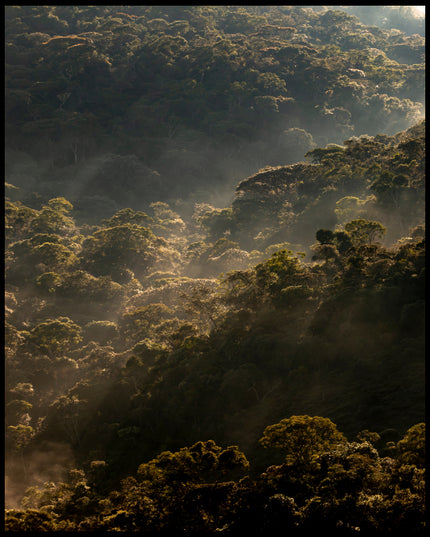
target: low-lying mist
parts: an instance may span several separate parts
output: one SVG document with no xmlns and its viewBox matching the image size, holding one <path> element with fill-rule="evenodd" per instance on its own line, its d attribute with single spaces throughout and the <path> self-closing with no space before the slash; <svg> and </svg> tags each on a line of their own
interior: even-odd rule
<svg viewBox="0 0 430 537">
<path fill-rule="evenodd" d="M 74 468 L 75 464 L 75 456 L 71 447 L 65 443 L 59 443 L 50 441 L 45 443 L 43 449 L 33 450 L 27 454 L 7 454 L 5 462 L 5 509 L 18 509 L 22 507 L 22 499 L 26 494 L 31 497 L 28 490 L 31 487 L 42 489 L 45 483 L 57 484 L 65 480 L 68 470 Z"/>
</svg>

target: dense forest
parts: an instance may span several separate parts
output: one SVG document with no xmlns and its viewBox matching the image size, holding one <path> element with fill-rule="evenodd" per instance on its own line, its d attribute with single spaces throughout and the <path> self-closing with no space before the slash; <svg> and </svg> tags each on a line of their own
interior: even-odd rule
<svg viewBox="0 0 430 537">
<path fill-rule="evenodd" d="M 407 6 L 5 6 L 5 289 L 6 531 L 143 532 L 147 535 L 301 535 L 324 530 L 333 535 L 425 535 L 425 454 L 424 357 L 425 214 L 424 20 Z"/>
</svg>

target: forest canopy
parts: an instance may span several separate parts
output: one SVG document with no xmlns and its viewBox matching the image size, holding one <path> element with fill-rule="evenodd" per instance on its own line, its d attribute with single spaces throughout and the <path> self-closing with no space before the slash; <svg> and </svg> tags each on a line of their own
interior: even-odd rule
<svg viewBox="0 0 430 537">
<path fill-rule="evenodd" d="M 36 191 L 44 200 L 65 195 L 85 218 L 104 217 L 125 206 L 144 210 L 152 201 L 212 201 L 224 203 L 239 180 L 265 166 L 290 164 L 302 159 L 306 151 L 332 143 L 340 143 L 352 136 L 384 134 L 392 135 L 416 123 L 424 114 L 424 38 L 419 29 L 420 20 L 405 11 L 395 19 L 416 28 L 412 36 L 395 26 L 373 26 L 344 11 L 293 6 L 5 6 L 6 137 L 6 170 L 9 182 L 28 191 Z M 377 22 L 396 13 L 387 6 L 365 6 Z"/>
<path fill-rule="evenodd" d="M 420 536 L 425 534 L 425 359 L 425 203 L 424 34 L 422 20 L 405 6 L 144 6 L 5 6 L 5 293 L 6 531 L 139 531 L 149 535 L 303 535 L 324 530 L 333 535 Z"/>
</svg>

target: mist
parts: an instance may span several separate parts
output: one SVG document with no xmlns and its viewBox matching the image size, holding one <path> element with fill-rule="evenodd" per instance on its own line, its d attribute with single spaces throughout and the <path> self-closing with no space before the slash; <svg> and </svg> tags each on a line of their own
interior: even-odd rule
<svg viewBox="0 0 430 537">
<path fill-rule="evenodd" d="M 363 24 L 375 25 L 381 28 L 395 28 L 409 35 L 416 34 L 425 36 L 425 6 L 414 6 L 408 5 L 406 6 L 327 6 L 328 8 L 345 10 L 348 13 L 357 16 Z"/>
<path fill-rule="evenodd" d="M 22 506 L 22 500 L 27 490 L 31 487 L 35 487 L 42 490 L 45 483 L 59 483 L 65 480 L 67 475 L 68 471 L 75 467 L 75 458 L 72 448 L 68 444 L 62 443 L 51 442 L 46 443 L 38 450 L 32 450 L 30 454 L 10 455 L 6 455 L 5 466 L 5 509 L 20 509 Z M 31 507 L 38 508 L 38 504 L 29 506 Z"/>
<path fill-rule="evenodd" d="M 266 475 L 271 497 L 257 499 L 264 514 L 270 498 L 293 498 L 303 521 L 309 514 L 304 507 L 314 501 L 307 483 L 299 490 L 269 476 L 286 468 L 283 453 L 264 450 L 259 440 L 267 426 L 294 416 L 326 416 L 344 432 L 350 450 L 362 431 L 383 439 L 359 448 L 374 462 L 386 454 L 395 473 L 410 455 L 399 441 L 409 428 L 424 420 L 423 341 L 425 225 L 425 19 L 404 6 L 6 6 L 6 124 L 5 155 L 6 203 L 6 506 L 15 529 L 31 508 L 54 518 L 46 523 L 67 531 L 148 529 L 171 512 L 157 503 L 170 486 L 155 494 L 166 470 L 158 460 L 188 465 L 187 445 L 202 454 L 209 439 L 217 444 L 207 461 L 217 461 L 226 445 L 243 451 L 250 463 L 247 480 Z M 142 482 L 135 472 L 144 463 L 157 474 L 153 482 Z M 149 516 L 135 517 L 134 490 Z M 384 488 L 384 509 L 391 509 L 394 491 Z M 206 516 L 214 532 L 229 525 Z M 192 469 L 197 485 L 213 486 Z M 377 492 L 365 490 L 356 497 L 373 498 Z M 222 489 L 227 474 L 215 478 Z"/>
</svg>

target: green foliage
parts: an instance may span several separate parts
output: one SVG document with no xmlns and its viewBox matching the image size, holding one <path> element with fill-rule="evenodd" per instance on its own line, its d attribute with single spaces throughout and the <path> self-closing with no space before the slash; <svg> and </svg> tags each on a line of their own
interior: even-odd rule
<svg viewBox="0 0 430 537">
<path fill-rule="evenodd" d="M 141 211 L 135 211 L 129 208 L 124 208 L 119 211 L 114 215 L 111 218 L 101 221 L 104 226 L 109 228 L 128 223 L 135 223 L 141 225 L 151 219 L 147 214 Z"/>
<path fill-rule="evenodd" d="M 45 352 L 51 355 L 58 355 L 74 346 L 82 340 L 81 332 L 81 328 L 69 318 L 65 317 L 60 317 L 57 319 L 51 319 L 39 324 L 30 330 L 27 340 L 30 344 L 35 345 L 39 352 Z"/>
<path fill-rule="evenodd" d="M 27 411 L 31 409 L 33 405 L 25 400 L 15 399 L 7 403 L 6 408 L 6 412 L 8 416 L 8 420 L 15 423 L 20 421 L 28 416 Z"/>
<path fill-rule="evenodd" d="M 52 272 L 46 272 L 38 276 L 36 280 L 36 284 L 44 291 L 50 293 L 54 292 L 56 288 L 60 283 L 62 279 L 58 273 Z"/>
<path fill-rule="evenodd" d="M 335 213 L 339 221 L 339 223 L 344 224 L 349 221 L 356 219 L 360 214 L 362 212 L 361 208 L 363 204 L 365 204 L 367 200 L 360 200 L 359 198 L 352 196 L 346 196 L 336 202 L 336 206 Z"/>
<path fill-rule="evenodd" d="M 118 326 L 121 336 L 125 339 L 130 339 L 134 341 L 139 341 L 151 335 L 153 328 L 163 320 L 167 319 L 172 317 L 173 311 L 172 309 L 163 304 L 148 304 L 150 305 L 137 308 L 132 311 L 125 313 L 119 321 Z"/>
<path fill-rule="evenodd" d="M 6 511 L 5 518 L 5 531 L 24 532 L 30 531 L 39 532 L 57 531 L 58 527 L 55 520 L 55 517 L 48 513 L 34 509 L 22 510 L 10 509 Z"/>
<path fill-rule="evenodd" d="M 113 306 L 124 296 L 124 291 L 120 284 L 114 281 L 108 276 L 104 276 L 96 277 L 85 271 L 78 270 L 68 272 L 61 276 L 61 280 L 56 289 L 56 294 L 61 298 L 65 298 L 70 300 L 81 299 L 88 299 L 90 306 L 95 303 L 96 306 L 103 302 L 109 310 Z"/>
<path fill-rule="evenodd" d="M 31 233 L 31 224 L 33 220 L 37 215 L 37 211 L 18 202 L 14 203 L 6 199 L 5 204 L 5 231 L 6 239 L 11 240 L 19 240 L 25 237 L 29 233 Z"/>
<path fill-rule="evenodd" d="M 10 251 L 13 255 L 7 266 L 11 280 L 26 279 L 31 281 L 36 275 L 36 283 L 38 277 L 50 267 L 52 273 L 70 269 L 78 264 L 78 259 L 74 252 L 67 246 L 61 243 L 62 239 L 58 234 L 36 233 L 30 238 L 15 242 L 11 246 Z M 40 283 L 43 286 L 44 277 Z"/>
<path fill-rule="evenodd" d="M 411 464 L 420 467 L 424 467 L 425 463 L 425 423 L 419 423 L 408 429 L 403 439 L 400 440 L 397 444 L 398 459 L 405 464 Z"/>
<path fill-rule="evenodd" d="M 83 337 L 84 341 L 96 341 L 101 344 L 105 344 L 110 343 L 118 336 L 118 332 L 116 324 L 110 321 L 92 321 L 83 327 Z"/>
<path fill-rule="evenodd" d="M 283 451 L 287 462 L 300 465 L 311 463 L 313 459 L 318 457 L 324 452 L 346 441 L 344 435 L 338 431 L 335 424 L 329 418 L 315 417 L 306 416 L 292 416 L 266 428 L 260 442 L 265 447 L 277 448 Z"/>
<path fill-rule="evenodd" d="M 100 488 L 100 479 L 106 476 L 106 461 L 92 460 L 87 474 L 81 470 L 71 470 L 65 481 L 58 484 L 47 483 L 41 488 L 29 488 L 23 502 L 25 510 L 6 510 L 6 525 L 11 531 L 64 529 L 109 531 L 145 531 L 157 535 L 174 529 L 179 524 L 189 534 L 216 534 L 220 527 L 228 527 L 231 535 L 241 535 L 246 529 L 256 536 L 267 534 L 267 530 L 288 529 L 292 535 L 301 535 L 317 528 L 337 533 L 339 526 L 353 527 L 374 535 L 384 535 L 393 521 L 400 532 L 407 528 L 417 535 L 424 535 L 424 471 L 413 465 L 407 465 L 388 457 L 382 458 L 368 441 L 348 442 L 331 421 L 323 417 L 293 416 L 291 420 L 296 426 L 292 432 L 299 449 L 305 436 L 297 436 L 298 421 L 305 422 L 309 434 L 312 425 L 321 425 L 316 436 L 317 445 L 311 450 L 318 455 L 318 464 L 304 466 L 300 457 L 278 466 L 269 466 L 261 476 L 241 477 L 250 464 L 236 445 L 223 449 L 212 441 L 200 442 L 175 452 L 164 451 L 154 459 L 139 466 L 137 473 L 122 480 L 120 486 L 106 497 Z M 284 435 L 283 446 L 290 435 Z M 304 445 L 312 441 L 308 435 Z"/>
<path fill-rule="evenodd" d="M 334 238 L 334 233 L 330 230 L 325 229 L 321 229 L 316 232 L 316 239 L 322 244 L 331 244 Z"/>
<path fill-rule="evenodd" d="M 8 510 L 5 525 L 13 531 L 137 531 L 150 535 L 265 535 L 317 533 L 387 535 L 424 533 L 424 429 L 425 123 L 422 119 L 424 96 L 424 37 L 385 27 L 368 26 L 345 13 L 351 6 L 169 6 L 5 6 L 6 111 L 5 378 L 7 496 L 22 500 L 23 510 Z M 391 6 L 370 6 L 390 21 Z M 72 459 L 80 468 L 59 475 Z"/>
<path fill-rule="evenodd" d="M 110 276 L 121 283 L 128 279 L 127 270 L 131 270 L 139 277 L 145 276 L 156 261 L 169 268 L 174 265 L 178 254 L 173 250 L 169 249 L 167 243 L 164 239 L 158 238 L 147 228 L 137 224 L 128 223 L 98 230 L 83 241 L 82 248 L 80 255 L 82 265 L 91 273 L 97 276 Z"/>
<path fill-rule="evenodd" d="M 198 7 L 183 7 L 175 15 L 171 6 L 160 10 L 155 18 L 149 7 L 123 6 L 119 16 L 115 5 L 64 11 L 62 6 L 23 7 L 19 13 L 11 10 L 6 25 L 6 95 L 7 147 L 30 152 L 40 162 L 50 160 L 71 175 L 80 188 L 77 210 L 87 204 L 88 215 L 95 209 L 87 200 L 100 194 L 101 188 L 116 212 L 126 206 L 140 212 L 136 197 L 146 198 L 149 203 L 184 196 L 184 191 L 196 193 L 200 189 L 202 172 L 218 183 L 229 184 L 229 178 L 218 156 L 220 150 L 228 162 L 237 163 L 230 156 L 242 152 L 242 160 L 278 164 L 291 163 L 318 144 L 337 143 L 354 134 L 387 132 L 393 134 L 422 117 L 424 94 L 424 38 L 367 26 L 342 11 L 309 9 L 304 11 L 298 6 L 259 8 L 218 5 L 200 13 Z M 47 174 L 40 173 L 38 183 L 57 198 L 63 194 L 55 186 L 56 174 L 47 167 Z M 90 161 L 93 172 L 90 179 L 79 169 Z M 163 99 L 159 98 L 159 88 L 163 88 Z"/>
<path fill-rule="evenodd" d="M 57 198 L 49 201 L 47 205 L 43 206 L 39 213 L 32 222 L 32 227 L 35 233 L 50 233 L 67 232 L 69 233 L 74 230 L 74 219 L 65 215 L 73 209 L 73 207 L 68 201 L 63 198 Z"/>
<path fill-rule="evenodd" d="M 281 250 L 271 255 L 271 257 L 265 262 L 260 264 L 255 267 L 256 277 L 257 284 L 267 289 L 274 295 L 289 284 L 294 284 L 297 275 L 301 270 L 300 261 L 298 257 L 294 256 L 291 250 Z"/>
<path fill-rule="evenodd" d="M 341 146 L 334 146 L 323 148 L 317 148 L 307 152 L 305 156 L 315 163 L 321 163 L 325 160 L 331 160 L 335 157 L 341 155 L 345 149 Z"/>
<path fill-rule="evenodd" d="M 31 426 L 20 423 L 16 425 L 11 425 L 7 426 L 6 435 L 6 443 L 10 442 L 14 451 L 20 451 L 29 443 L 35 432 Z"/>
<path fill-rule="evenodd" d="M 163 452 L 154 460 L 140 465 L 137 473 L 140 480 L 158 483 L 166 483 L 170 485 L 177 483 L 212 481 L 230 474 L 236 470 L 244 471 L 248 468 L 249 464 L 244 454 L 240 452 L 237 446 L 233 446 L 223 449 L 211 440 L 204 442 L 199 442 L 188 448 L 183 448 L 179 451 L 174 453 L 168 452 Z"/>
<path fill-rule="evenodd" d="M 386 228 L 379 222 L 362 219 L 356 219 L 345 224 L 345 231 L 349 233 L 353 242 L 355 245 L 366 244 L 371 244 L 375 240 L 380 239 L 386 232 Z"/>
</svg>

